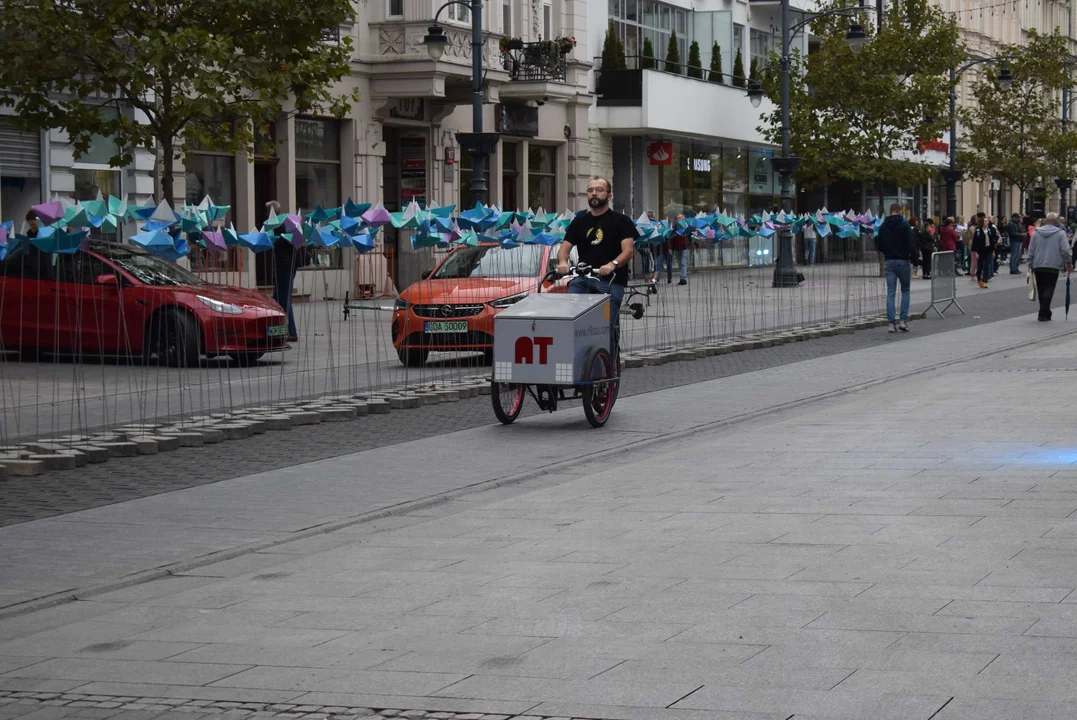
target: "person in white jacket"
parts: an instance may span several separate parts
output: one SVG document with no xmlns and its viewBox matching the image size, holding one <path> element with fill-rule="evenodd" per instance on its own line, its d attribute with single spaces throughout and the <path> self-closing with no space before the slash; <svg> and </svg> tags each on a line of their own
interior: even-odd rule
<svg viewBox="0 0 1077 720">
<path fill-rule="evenodd" d="M 1069 272 L 1073 270 L 1072 255 L 1065 231 L 1061 225 L 1057 213 L 1049 213 L 1044 220 L 1042 226 L 1036 229 L 1032 236 L 1027 257 L 1027 263 L 1034 276 L 1040 303 L 1038 321 L 1051 321 L 1051 303 L 1060 272 L 1064 271 Z"/>
</svg>

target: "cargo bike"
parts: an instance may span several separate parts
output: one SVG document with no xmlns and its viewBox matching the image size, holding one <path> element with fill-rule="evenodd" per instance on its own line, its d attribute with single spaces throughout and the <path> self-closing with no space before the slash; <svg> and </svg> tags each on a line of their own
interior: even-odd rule
<svg viewBox="0 0 1077 720">
<path fill-rule="evenodd" d="M 526 395 L 530 395 L 542 410 L 554 412 L 560 402 L 581 400 L 586 418 L 593 427 L 601 427 L 607 422 L 617 397 L 620 379 L 620 364 L 615 342 L 611 342 L 612 334 L 611 299 L 608 294 L 539 293 L 528 296 L 498 314 L 495 323 L 491 396 L 494 413 L 501 423 L 510 424 L 520 415 Z M 574 277 L 590 277 L 591 271 L 588 266 L 580 263 L 569 276 Z M 544 280 L 556 275 L 551 272 Z"/>
</svg>

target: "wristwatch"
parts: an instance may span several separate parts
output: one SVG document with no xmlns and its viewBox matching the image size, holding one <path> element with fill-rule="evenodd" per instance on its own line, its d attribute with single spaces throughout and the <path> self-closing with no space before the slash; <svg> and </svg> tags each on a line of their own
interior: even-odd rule
<svg viewBox="0 0 1077 720">
<path fill-rule="evenodd" d="M 620 266 L 619 265 L 619 264 L 616 259 L 615 259 L 610 262 L 616 267 Z"/>
</svg>

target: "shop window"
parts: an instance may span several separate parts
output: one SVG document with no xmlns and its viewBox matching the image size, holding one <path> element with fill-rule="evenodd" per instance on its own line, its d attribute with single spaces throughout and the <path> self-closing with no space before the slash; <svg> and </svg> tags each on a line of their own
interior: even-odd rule
<svg viewBox="0 0 1077 720">
<path fill-rule="evenodd" d="M 530 144 L 528 148 L 528 203 L 530 208 L 537 211 L 541 207 L 548 211 L 556 210 L 556 147 Z"/>
<path fill-rule="evenodd" d="M 295 123 L 295 149 L 296 153 L 295 174 L 297 209 L 303 213 L 308 213 L 320 205 L 324 208 L 339 206 L 341 202 L 340 129 L 338 121 L 306 118 L 296 118 Z M 311 248 L 309 269 L 338 269 L 342 267 L 342 253 L 340 248 Z"/>
<path fill-rule="evenodd" d="M 232 155 L 196 153 L 186 155 L 185 162 L 186 203 L 190 205 L 197 205 L 209 194 L 214 204 L 234 206 L 235 189 L 235 161 Z M 222 270 L 238 268 L 241 254 L 238 248 L 230 248 L 224 253 L 197 248 L 192 245 L 190 260 L 192 270 L 197 272 L 207 270 Z M 223 223 L 227 225 L 229 219 L 226 215 Z"/>
<path fill-rule="evenodd" d="M 96 200 L 99 194 L 103 197 L 111 195 L 122 196 L 120 171 L 110 165 L 110 159 L 120 154 L 120 149 L 114 138 L 97 135 L 93 135 L 86 151 L 80 154 L 73 163 L 73 169 L 75 189 L 75 200 Z M 118 111 L 114 108 L 101 108 L 101 115 L 108 117 L 118 117 Z M 93 229 L 90 236 L 99 237 L 100 231 Z"/>
</svg>

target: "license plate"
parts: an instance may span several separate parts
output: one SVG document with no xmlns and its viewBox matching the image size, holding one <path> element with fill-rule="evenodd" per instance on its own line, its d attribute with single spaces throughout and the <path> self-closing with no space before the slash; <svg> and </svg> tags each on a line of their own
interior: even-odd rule
<svg viewBox="0 0 1077 720">
<path fill-rule="evenodd" d="M 280 325 L 276 326 L 267 326 L 267 336 L 272 337 L 277 337 L 286 336 L 288 328 L 287 325 Z"/>
<path fill-rule="evenodd" d="M 465 333 L 468 329 L 468 325 L 466 321 L 430 321 L 425 323 L 425 332 L 429 334 L 442 333 Z"/>
</svg>

